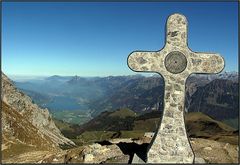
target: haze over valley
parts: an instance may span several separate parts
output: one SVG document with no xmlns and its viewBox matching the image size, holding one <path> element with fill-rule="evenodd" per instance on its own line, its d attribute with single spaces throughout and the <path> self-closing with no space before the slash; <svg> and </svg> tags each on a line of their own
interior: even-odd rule
<svg viewBox="0 0 240 165">
<path fill-rule="evenodd" d="M 25 81 L 19 81 L 15 80 L 14 82 L 17 87 L 32 98 L 35 103 L 44 108 L 48 108 L 53 115 L 54 118 L 70 123 L 77 124 L 82 124 L 97 116 L 102 112 L 107 111 L 115 111 L 116 109 L 129 108 L 138 114 L 142 114 L 156 110 L 163 111 L 163 91 L 164 83 L 160 75 L 154 75 L 146 77 L 141 75 L 121 76 L 95 77 L 65 76 L 56 76 L 47 77 L 43 79 L 32 79 Z M 223 120 L 231 123 L 235 128 L 236 126 L 238 111 L 238 95 L 237 91 L 238 87 L 238 72 L 224 72 L 217 75 L 193 75 L 188 79 L 186 87 L 186 97 L 185 99 L 186 111 L 193 112 L 202 112 L 219 120 Z"/>
</svg>

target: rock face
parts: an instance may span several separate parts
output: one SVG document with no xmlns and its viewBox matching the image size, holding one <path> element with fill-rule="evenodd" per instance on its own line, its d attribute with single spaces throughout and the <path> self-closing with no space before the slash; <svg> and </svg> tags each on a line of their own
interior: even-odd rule
<svg viewBox="0 0 240 165">
<path fill-rule="evenodd" d="M 19 121 L 19 124 L 22 124 L 22 122 L 28 122 L 35 129 L 43 136 L 47 138 L 51 141 L 53 145 L 57 146 L 64 145 L 74 145 L 74 143 L 70 140 L 66 138 L 61 134 L 60 130 L 56 127 L 48 110 L 39 108 L 36 104 L 34 104 L 30 98 L 17 89 L 15 87 L 11 81 L 7 76 L 2 73 L 2 96 L 1 100 L 7 105 L 4 107 L 9 107 L 10 113 L 13 113 L 17 115 L 21 120 L 21 118 L 28 121 Z M 3 122 L 2 129 L 3 127 L 3 131 L 8 131 L 12 128 L 12 124 L 7 122 Z M 2 121 L 6 121 L 8 120 L 4 120 Z M 14 117 L 11 118 L 15 119 Z M 5 116 L 8 117 L 10 116 Z"/>
<path fill-rule="evenodd" d="M 54 151 L 59 149 L 59 148 L 56 144 L 51 141 L 50 137 L 47 136 L 42 133 L 34 126 L 28 120 L 28 119 L 23 116 L 6 104 L 6 103 L 2 102 L 2 152 L 2 156 L 3 160 L 14 157 L 15 156 L 22 153 L 32 151 L 43 150 Z"/>
<path fill-rule="evenodd" d="M 215 141 L 206 139 L 198 138 L 194 138 L 190 140 L 196 157 L 204 159 L 205 162 L 208 163 L 238 163 L 238 153 L 239 147 L 236 145 L 232 145 L 228 143 L 220 142 Z"/>
<path fill-rule="evenodd" d="M 192 98 L 191 103 L 188 108 L 189 113 L 190 112 L 202 112 L 218 120 L 220 120 L 232 118 L 236 118 L 238 115 L 238 105 L 239 95 L 237 91 L 238 91 L 239 83 L 224 79 L 215 79 L 208 84 L 203 87 L 199 87 L 196 92 L 192 95 L 191 100 Z"/>
<path fill-rule="evenodd" d="M 93 144 L 88 146 L 82 151 L 84 160 L 83 158 L 84 163 L 100 163 L 105 161 L 111 158 L 117 157 L 123 155 L 122 152 L 119 147 L 115 145 L 103 146 L 99 144 Z"/>
</svg>

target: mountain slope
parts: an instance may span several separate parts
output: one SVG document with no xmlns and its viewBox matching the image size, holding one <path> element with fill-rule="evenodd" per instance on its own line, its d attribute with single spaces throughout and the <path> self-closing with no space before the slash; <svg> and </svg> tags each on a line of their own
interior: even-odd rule
<svg viewBox="0 0 240 165">
<path fill-rule="evenodd" d="M 131 130 L 132 128 L 133 119 L 135 118 L 136 114 L 136 113 L 128 109 L 119 109 L 119 110 L 111 112 L 103 112 L 99 115 L 85 124 L 84 124 L 80 126 L 75 126 L 75 132 L 78 134 L 80 134 L 85 131 L 114 131 L 127 130 Z"/>
<path fill-rule="evenodd" d="M 158 110 L 162 109 L 163 83 L 163 81 L 161 77 L 134 77 L 136 78 L 126 79 L 120 85 L 115 88 L 112 89 L 106 97 L 96 101 L 92 103 L 91 108 L 95 110 L 94 114 L 92 115 L 97 115 L 104 111 L 115 110 L 113 109 L 123 108 L 127 108 L 131 109 L 136 112 L 141 113 L 145 111 L 155 109 L 153 110 Z"/>
<path fill-rule="evenodd" d="M 202 87 L 198 87 L 197 91 L 192 95 L 192 100 L 190 105 L 188 111 L 193 112 L 202 112 L 218 120 L 221 120 L 235 118 L 239 115 L 238 108 L 238 101 L 239 97 L 238 93 L 239 83 L 224 79 L 215 79 L 208 84 Z"/>
<path fill-rule="evenodd" d="M 50 114 L 49 113 L 47 109 L 43 109 L 39 108 L 36 104 L 33 104 L 31 98 L 26 95 L 17 89 L 15 87 L 11 81 L 12 80 L 8 79 L 6 75 L 2 74 L 2 101 L 6 104 L 5 109 L 7 106 L 21 115 L 30 123 L 35 127 L 45 136 L 49 138 L 56 146 L 65 145 L 74 145 L 74 143 L 70 140 L 64 137 L 59 130 L 55 125 Z"/>
<path fill-rule="evenodd" d="M 51 141 L 51 138 L 43 134 L 39 131 L 39 129 L 32 125 L 25 116 L 23 116 L 17 111 L 13 109 L 8 105 L 6 103 L 2 102 L 2 158 L 5 159 L 18 155 L 25 152 L 35 151 L 40 150 L 51 151 L 55 151 L 59 150 L 59 148 L 55 143 Z"/>
<path fill-rule="evenodd" d="M 87 123 L 80 126 L 76 126 L 72 127 L 77 136 L 82 138 L 87 137 L 91 137 L 92 141 L 94 141 L 94 135 L 98 140 L 100 136 L 106 138 L 128 137 L 129 138 L 134 135 L 135 139 L 137 135 L 142 136 L 146 132 L 154 132 L 158 126 L 161 116 L 161 111 L 153 111 L 139 116 L 133 115 L 125 116 L 125 118 L 122 118 L 121 112 L 125 111 L 126 114 L 131 114 L 132 110 L 120 110 L 122 109 L 112 112 L 104 112 L 99 115 L 95 118 L 91 120 Z M 192 112 L 185 115 L 185 120 L 187 131 L 190 137 L 211 139 L 221 141 L 225 141 L 232 144 L 236 144 L 238 140 L 237 136 L 238 132 L 237 130 L 219 121 L 213 119 L 206 115 L 202 113 L 196 112 Z"/>
<path fill-rule="evenodd" d="M 215 120 L 208 116 L 200 112 L 192 112 L 187 114 L 186 113 L 185 119 L 187 132 L 189 137 L 200 138 L 210 139 L 220 141 L 224 141 L 233 144 L 238 144 L 238 130 L 237 130 L 222 122 Z"/>
<path fill-rule="evenodd" d="M 108 95 L 91 103 L 90 108 L 96 111 L 92 115 L 97 115 L 104 111 L 108 111 L 120 108 L 128 108 L 138 113 L 145 113 L 152 110 L 163 110 L 163 103 L 164 83 L 163 78 L 158 75 L 150 77 L 136 77 L 133 79 L 125 79 L 125 81 L 115 88 L 111 90 Z M 206 77 L 202 76 L 202 77 L 196 76 L 198 75 L 193 75 L 188 78 L 186 85 L 186 97 L 185 101 L 187 109 L 191 103 L 191 96 L 196 92 L 197 88 L 205 85 L 211 81 Z"/>
</svg>

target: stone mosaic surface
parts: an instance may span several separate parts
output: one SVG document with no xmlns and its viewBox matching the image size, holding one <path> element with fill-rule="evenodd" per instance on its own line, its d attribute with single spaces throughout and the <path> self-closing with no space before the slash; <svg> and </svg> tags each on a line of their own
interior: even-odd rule
<svg viewBox="0 0 240 165">
<path fill-rule="evenodd" d="M 165 84 L 164 101 L 164 110 L 160 125 L 154 136 L 154 137 L 149 147 L 146 163 L 193 163 L 194 159 L 194 154 L 190 145 L 186 132 L 184 118 L 185 83 L 189 75 L 193 73 L 218 73 L 222 71 L 224 67 L 224 59 L 219 54 L 213 53 L 205 53 L 195 52 L 188 48 L 187 41 L 187 27 L 188 23 L 184 15 L 178 14 L 174 14 L 168 17 L 167 23 L 166 42 L 164 47 L 159 51 L 136 51 L 131 53 L 128 58 L 128 65 L 133 71 L 140 72 L 155 72 L 160 74 L 164 79 Z"/>
</svg>

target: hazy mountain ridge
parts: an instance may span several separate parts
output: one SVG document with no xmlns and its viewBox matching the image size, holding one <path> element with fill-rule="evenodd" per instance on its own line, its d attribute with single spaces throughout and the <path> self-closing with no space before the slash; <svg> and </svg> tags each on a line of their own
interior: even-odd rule
<svg viewBox="0 0 240 165">
<path fill-rule="evenodd" d="M 34 100 L 37 105 L 43 105 L 49 102 L 51 102 L 51 98 L 52 100 L 51 96 L 39 93 L 39 92 L 32 91 L 30 90 L 26 90 L 25 88 L 24 93 L 29 96 L 32 100 Z M 23 89 L 18 89 L 21 90 Z"/>
<path fill-rule="evenodd" d="M 227 71 L 216 74 L 209 75 L 207 76 L 209 80 L 220 79 L 225 79 L 230 80 L 234 82 L 238 82 L 238 72 L 233 71 L 231 72 L 225 72 Z"/>
<path fill-rule="evenodd" d="M 159 77 L 137 77 L 139 78 L 127 80 L 119 86 L 114 89 L 114 90 L 110 92 L 108 96 L 101 100 L 101 99 L 94 102 L 90 105 L 91 109 L 95 109 L 95 115 L 99 114 L 101 111 L 105 111 L 112 110 L 120 108 L 129 108 L 135 111 L 136 112 L 141 112 L 154 109 L 159 109 L 160 111 L 162 104 L 163 92 L 162 87 L 163 89 L 163 80 Z"/>
<path fill-rule="evenodd" d="M 83 99 L 86 103 L 87 103 L 98 99 L 104 97 L 115 88 L 117 87 L 126 80 L 131 78 L 131 77 L 135 78 L 135 76 L 119 76 L 115 77 L 111 76 L 102 78 L 98 77 L 82 78 L 84 77 L 74 76 L 65 77 L 57 76 L 53 76 L 49 77 L 44 79 L 46 80 L 39 80 L 37 83 L 36 81 L 18 82 L 15 81 L 16 86 L 24 91 L 28 92 L 30 91 L 38 93 L 46 96 L 52 98 L 60 96 L 64 96 L 73 98 L 77 100 L 80 100 L 80 104 Z"/>
<path fill-rule="evenodd" d="M 214 80 L 209 80 L 209 77 L 205 76 L 199 76 L 195 75 L 188 78 L 186 85 L 186 90 L 185 105 L 186 111 L 192 112 L 196 112 L 198 110 L 220 120 L 232 118 L 236 118 L 238 115 L 238 81 L 232 80 L 215 78 Z M 147 112 L 150 110 L 163 110 L 163 92 L 164 88 L 163 81 L 159 78 L 150 77 L 134 81 L 129 81 L 128 84 L 118 88 L 111 96 L 111 94 L 102 101 L 98 101 L 95 105 L 93 102 L 93 110 L 98 108 L 104 110 L 122 108 L 129 108 L 137 112 Z M 201 91 L 204 91 L 205 95 L 200 95 Z M 214 98 L 210 97 L 212 92 L 214 94 Z M 205 100 L 205 102 L 198 103 L 202 100 Z M 208 111 L 211 104 L 212 109 Z"/>
<path fill-rule="evenodd" d="M 61 104 L 63 103 L 60 97 L 64 97 L 72 100 L 71 105 L 78 105 L 75 109 L 83 112 L 87 109 L 93 117 L 104 111 L 112 111 L 119 108 L 129 108 L 138 113 L 145 113 L 151 110 L 155 110 L 157 109 L 161 111 L 163 108 L 163 93 L 164 83 L 162 78 L 157 74 L 149 77 L 145 77 L 140 75 L 126 76 L 91 77 L 68 76 L 64 77 L 60 76 L 52 76 L 47 78 L 40 83 L 25 82 L 27 84 L 16 82 L 16 85 L 24 91 L 29 92 L 29 91 L 38 92 L 43 95 L 44 95 L 50 99 L 44 103 L 42 102 L 41 106 L 52 109 L 53 105 L 49 106 L 49 101 L 60 100 Z M 191 75 L 188 79 L 186 85 L 186 95 L 185 99 L 186 111 L 197 111 L 197 109 L 203 109 L 203 112 L 206 112 L 206 102 L 200 106 L 196 107 L 197 103 L 204 98 L 196 93 L 202 93 L 199 91 L 205 91 L 205 93 L 214 92 L 217 97 L 222 98 L 219 103 L 220 106 L 214 105 L 214 109 L 218 108 L 218 111 L 214 110 L 207 114 L 211 116 L 217 116 L 214 113 L 220 114 L 219 119 L 224 119 L 224 115 L 220 115 L 225 114 L 227 120 L 232 119 L 236 116 L 236 110 L 237 100 L 233 98 L 229 106 L 233 113 L 226 114 L 228 107 L 222 106 L 228 97 L 219 96 L 228 92 L 230 97 L 239 97 L 235 86 L 238 84 L 238 73 L 233 72 L 233 73 L 224 72 L 216 75 L 200 75 L 202 74 Z M 217 91 L 221 87 L 226 88 L 226 92 Z M 33 99 L 36 103 L 40 102 L 42 98 Z M 54 113 L 58 113 L 59 108 L 55 107 Z M 225 87 L 220 85 L 224 82 L 228 82 Z M 210 83 L 214 80 L 214 84 Z M 54 102 L 54 104 L 58 104 L 58 102 Z M 69 101 L 64 104 L 69 104 Z"/>
<path fill-rule="evenodd" d="M 239 104 L 238 106 L 239 97 L 238 92 L 239 84 L 238 82 L 234 82 L 230 80 L 226 79 L 215 79 L 208 84 L 203 87 L 198 87 L 197 91 L 192 95 L 192 99 L 191 104 L 189 107 L 189 111 L 194 112 L 202 112 L 211 116 L 219 120 L 222 120 L 228 118 L 235 118 L 239 115 L 238 109 Z"/>
</svg>

